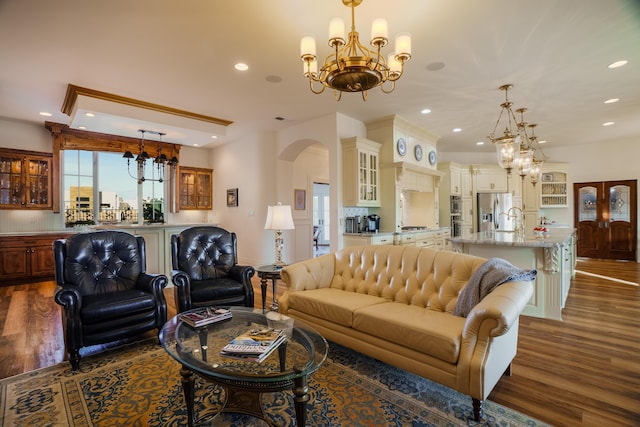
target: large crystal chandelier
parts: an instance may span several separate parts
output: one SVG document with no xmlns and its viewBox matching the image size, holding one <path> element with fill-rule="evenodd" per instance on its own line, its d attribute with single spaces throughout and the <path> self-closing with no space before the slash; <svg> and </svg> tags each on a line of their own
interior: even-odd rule
<svg viewBox="0 0 640 427">
<path fill-rule="evenodd" d="M 399 34 L 395 41 L 395 53 L 391 53 L 386 60 L 380 50 L 388 44 L 388 29 L 386 20 L 382 19 L 373 20 L 370 43 L 373 49 L 369 49 L 361 44 L 355 26 L 355 7 L 361 4 L 363 0 L 342 0 L 344 5 L 351 8 L 351 30 L 348 35 L 348 41 L 345 40 L 345 28 L 344 21 L 339 18 L 334 18 L 330 21 L 328 45 L 336 51 L 326 57 L 318 73 L 318 64 L 315 39 L 310 36 L 303 37 L 300 44 L 301 58 L 304 63 L 304 76 L 309 79 L 310 90 L 316 94 L 322 93 L 326 87 L 333 89 L 336 100 L 340 100 L 343 92 L 362 92 L 363 101 L 367 99 L 367 90 L 379 86 L 384 93 L 391 93 L 395 87 L 395 81 L 401 77 L 404 67 L 404 63 L 411 58 L 411 37 L 407 34 Z M 320 83 L 318 88 L 314 87 L 314 83 Z"/>
</svg>

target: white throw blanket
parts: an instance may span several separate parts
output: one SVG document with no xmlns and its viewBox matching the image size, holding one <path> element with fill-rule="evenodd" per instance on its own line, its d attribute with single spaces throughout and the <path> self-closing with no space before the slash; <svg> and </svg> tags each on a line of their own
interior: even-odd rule
<svg viewBox="0 0 640 427">
<path fill-rule="evenodd" d="M 492 258 L 487 261 L 475 271 L 459 295 L 456 304 L 454 311 L 454 315 L 462 317 L 466 317 L 473 308 L 477 304 L 496 287 L 501 284 L 511 281 L 522 280 L 535 280 L 537 273 L 535 269 L 528 271 L 517 267 L 502 258 Z"/>
</svg>

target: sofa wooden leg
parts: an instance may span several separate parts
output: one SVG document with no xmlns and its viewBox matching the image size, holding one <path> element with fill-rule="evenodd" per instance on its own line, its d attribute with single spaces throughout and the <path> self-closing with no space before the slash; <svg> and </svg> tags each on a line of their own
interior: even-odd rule
<svg viewBox="0 0 640 427">
<path fill-rule="evenodd" d="M 479 422 L 481 418 L 483 415 L 482 407 L 483 401 L 473 398 L 472 397 L 473 409 L 474 417 L 474 421 Z"/>
<path fill-rule="evenodd" d="M 80 364 L 80 359 L 81 357 L 79 353 L 79 349 L 75 350 L 72 350 L 69 355 L 69 360 L 72 367 L 72 370 L 75 371 L 79 370 Z"/>
<path fill-rule="evenodd" d="M 512 366 L 510 363 L 504 373 L 505 376 L 510 376 L 508 377 L 512 376 Z"/>
</svg>

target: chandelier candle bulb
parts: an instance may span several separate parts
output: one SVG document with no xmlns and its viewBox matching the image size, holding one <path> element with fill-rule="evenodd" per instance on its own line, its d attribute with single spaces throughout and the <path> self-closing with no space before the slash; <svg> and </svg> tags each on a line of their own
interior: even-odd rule
<svg viewBox="0 0 640 427">
<path fill-rule="evenodd" d="M 397 75 L 401 74 L 402 70 L 402 64 L 395 58 L 396 54 L 392 53 L 388 55 L 388 61 L 387 61 L 389 68 L 391 74 Z"/>
<path fill-rule="evenodd" d="M 382 18 L 378 18 L 373 21 L 372 26 L 371 35 L 372 43 L 377 40 L 385 40 L 385 45 L 388 38 L 388 25 L 386 20 Z"/>
<path fill-rule="evenodd" d="M 411 36 L 406 33 L 402 33 L 397 35 L 395 42 L 395 51 L 397 56 L 401 56 L 408 55 L 410 58 L 411 52 Z"/>
<path fill-rule="evenodd" d="M 329 40 L 337 39 L 344 40 L 345 38 L 345 26 L 344 21 L 340 18 L 335 17 L 331 19 L 329 26 Z"/>
<path fill-rule="evenodd" d="M 308 76 L 308 72 L 309 73 L 312 75 L 317 75 L 318 69 L 318 64 L 317 60 L 314 59 L 309 62 L 308 68 L 305 67 L 305 76 Z"/>
<path fill-rule="evenodd" d="M 300 46 L 300 54 L 303 59 L 308 56 L 316 57 L 316 44 L 315 39 L 311 36 L 306 36 L 301 39 Z"/>
</svg>

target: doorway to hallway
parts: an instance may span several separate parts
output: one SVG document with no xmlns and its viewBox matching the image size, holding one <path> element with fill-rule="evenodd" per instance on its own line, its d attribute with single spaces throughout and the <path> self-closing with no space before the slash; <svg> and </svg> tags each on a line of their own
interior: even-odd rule
<svg viewBox="0 0 640 427">
<path fill-rule="evenodd" d="M 330 188 L 329 184 L 325 183 L 314 182 L 313 187 L 313 222 L 314 230 L 318 230 L 314 234 L 314 256 L 324 253 L 327 253 L 330 245 L 330 196 L 329 192 Z"/>
</svg>

